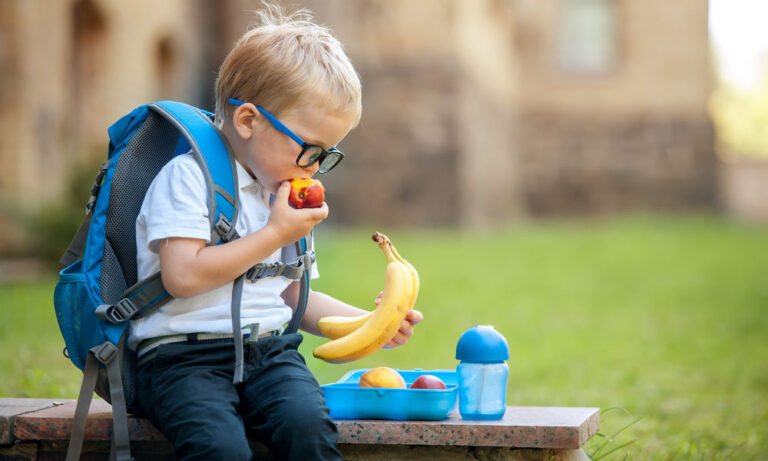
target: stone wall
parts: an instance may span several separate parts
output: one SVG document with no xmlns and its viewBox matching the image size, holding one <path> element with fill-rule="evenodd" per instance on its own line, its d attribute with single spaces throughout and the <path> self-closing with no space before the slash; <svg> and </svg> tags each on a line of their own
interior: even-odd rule
<svg viewBox="0 0 768 461">
<path fill-rule="evenodd" d="M 338 170 L 324 177 L 332 210 L 330 221 L 338 224 L 451 225 L 478 227 L 530 215 L 601 213 L 630 209 L 677 209 L 713 206 L 715 186 L 713 136 L 706 107 L 710 86 L 706 2 L 653 0 L 607 2 L 615 20 L 615 65 L 596 75 L 578 75 L 558 67 L 563 6 L 571 3 L 555 0 L 303 0 L 320 23 L 328 25 L 345 46 L 363 81 L 364 114 L 360 125 L 340 146 L 349 156 Z M 108 124 L 135 106 L 156 99 L 178 99 L 212 108 L 213 80 L 221 60 L 254 17 L 249 11 L 260 7 L 259 0 L 184 1 L 64 0 L 47 4 L 42 0 L 0 2 L 0 193 L 36 204 L 60 194 L 67 167 L 86 154 L 103 158 Z M 77 20 L 76 11 L 89 13 Z M 290 8 L 295 2 L 280 0 Z"/>
<path fill-rule="evenodd" d="M 375 220 L 405 224 L 454 224 L 476 227 L 526 216 L 597 214 L 634 210 L 671 210 L 713 208 L 716 202 L 713 131 L 706 108 L 710 87 L 706 4 L 694 0 L 609 3 L 614 23 L 615 56 L 611 66 L 596 74 L 572 72 L 559 66 L 564 1 L 555 0 L 423 2 L 417 8 L 403 0 L 373 1 L 342 8 L 339 1 L 313 4 L 320 20 L 330 25 L 349 47 L 350 54 L 362 73 L 364 89 L 363 124 L 342 145 L 357 157 L 327 179 L 333 218 L 345 223 Z M 360 177 L 366 178 L 376 199 L 349 192 Z M 388 152 L 384 143 L 394 143 L 396 152 Z"/>
<path fill-rule="evenodd" d="M 203 69 L 207 51 L 201 44 L 205 36 L 211 34 L 212 15 L 200 16 L 195 3 L 183 0 L 136 0 L 128 2 L 120 0 L 0 0 L 0 166 L 0 198 L 32 207 L 61 194 L 71 169 L 85 159 L 106 158 L 108 126 L 136 106 L 159 99 L 176 99 L 199 104 L 202 84 L 209 72 Z"/>
<path fill-rule="evenodd" d="M 342 143 L 340 149 L 348 155 L 338 169 L 321 177 L 327 188 L 327 199 L 331 207 L 330 222 L 345 224 L 355 223 L 424 225 L 451 224 L 458 222 L 458 203 L 461 190 L 456 186 L 458 182 L 457 171 L 460 149 L 455 117 L 451 107 L 454 103 L 457 83 L 453 72 L 443 64 L 434 63 L 417 66 L 358 67 L 366 88 L 363 114 L 360 124 Z"/>
<path fill-rule="evenodd" d="M 753 156 L 737 155 L 732 154 L 728 160 L 721 163 L 719 170 L 720 205 L 729 216 L 744 222 L 768 224 L 768 159 Z"/>
<path fill-rule="evenodd" d="M 713 148 L 713 129 L 708 119 L 640 118 L 603 119 L 585 116 L 580 118 L 538 113 L 521 117 L 521 191 L 527 211 L 532 215 L 598 214 L 631 210 L 676 210 L 714 207 L 716 200 L 716 158 Z"/>
<path fill-rule="evenodd" d="M 343 223 L 381 222 L 390 225 L 457 225 L 476 227 L 507 219 L 519 210 L 515 184 L 515 146 L 512 141 L 514 108 L 511 102 L 516 83 L 509 11 L 498 2 L 486 0 L 426 0 L 414 3 L 408 0 L 371 1 L 350 3 L 335 1 L 309 2 L 319 21 L 330 26 L 346 47 L 363 83 L 363 117 L 360 125 L 341 145 L 350 155 L 338 172 L 334 171 L 326 180 L 332 221 Z M 358 184 L 364 184 L 371 190 L 362 192 Z"/>
<path fill-rule="evenodd" d="M 714 136 L 707 105 L 712 86 L 709 57 L 706 2 L 687 0 L 672 2 L 662 0 L 602 2 L 609 25 L 604 38 L 612 51 L 604 66 L 586 71 L 562 65 L 569 48 L 562 40 L 569 2 L 557 0 L 523 0 L 514 4 L 514 40 L 519 69 L 518 90 L 513 104 L 519 107 L 518 129 L 520 194 L 526 212 L 531 215 L 598 214 L 634 210 L 672 210 L 714 208 L 716 204 L 716 157 L 713 146 Z"/>
</svg>

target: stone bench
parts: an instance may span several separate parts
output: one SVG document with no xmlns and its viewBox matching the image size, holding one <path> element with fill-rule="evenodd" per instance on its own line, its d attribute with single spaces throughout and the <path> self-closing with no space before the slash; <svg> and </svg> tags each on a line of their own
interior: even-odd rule
<svg viewBox="0 0 768 461">
<path fill-rule="evenodd" d="M 535 460 L 589 460 L 582 445 L 599 430 L 599 409 L 563 407 L 509 407 L 502 421 L 464 421 L 456 412 L 444 421 L 336 420 L 339 431 L 338 447 L 346 460 L 365 460 L 429 459 L 436 460 L 484 459 Z M 76 404 L 70 400 L 0 398 L 0 459 L 29 460 L 64 460 Z M 86 429 L 82 459 L 104 459 L 108 456 L 112 424 L 110 404 L 97 399 L 92 404 Z M 173 458 L 172 446 L 149 421 L 137 417 L 130 417 L 129 426 L 133 455 L 136 460 L 164 460 Z M 252 447 L 258 459 L 272 459 L 263 444 L 253 443 Z"/>
</svg>

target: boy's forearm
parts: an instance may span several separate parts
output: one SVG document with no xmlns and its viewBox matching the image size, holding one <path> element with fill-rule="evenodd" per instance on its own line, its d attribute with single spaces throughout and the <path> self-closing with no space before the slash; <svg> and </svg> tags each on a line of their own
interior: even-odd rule
<svg viewBox="0 0 768 461">
<path fill-rule="evenodd" d="M 167 243 L 161 242 L 159 248 L 161 271 L 164 284 L 169 293 L 176 297 L 182 298 L 194 296 L 231 282 L 254 265 L 264 260 L 282 246 L 277 234 L 267 226 L 258 231 L 236 240 L 219 245 L 205 246 L 203 241 L 191 239 L 167 239 Z"/>
</svg>

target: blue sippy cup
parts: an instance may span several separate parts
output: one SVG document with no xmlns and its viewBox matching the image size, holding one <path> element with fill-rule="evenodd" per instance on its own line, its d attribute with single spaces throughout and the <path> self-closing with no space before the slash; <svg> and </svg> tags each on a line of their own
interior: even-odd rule
<svg viewBox="0 0 768 461">
<path fill-rule="evenodd" d="M 497 420 L 503 418 L 506 408 L 506 387 L 509 369 L 505 360 L 509 360 L 509 348 L 506 339 L 491 326 L 472 326 L 459 339 L 456 350 L 456 357 L 460 362 L 457 368 L 459 393 L 459 411 L 463 419 L 472 420 Z"/>
</svg>

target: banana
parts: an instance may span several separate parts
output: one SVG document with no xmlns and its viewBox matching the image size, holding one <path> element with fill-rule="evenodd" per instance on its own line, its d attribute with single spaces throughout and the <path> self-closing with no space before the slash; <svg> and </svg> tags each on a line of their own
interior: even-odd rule
<svg viewBox="0 0 768 461">
<path fill-rule="evenodd" d="M 332 339 L 338 339 L 354 331 L 364 324 L 370 317 L 373 313 L 373 310 L 364 314 L 356 316 L 330 316 L 322 317 L 318 322 L 318 327 L 321 334 L 326 337 Z"/>
<path fill-rule="evenodd" d="M 394 245 L 391 245 L 391 248 L 394 255 L 402 264 L 404 264 L 411 274 L 412 280 L 412 293 L 409 305 L 409 309 L 413 308 L 417 299 L 420 287 L 420 279 L 418 273 L 414 267 L 398 253 Z M 377 232 L 374 236 L 374 241 L 376 238 Z"/>
<path fill-rule="evenodd" d="M 318 322 L 318 327 L 321 334 L 330 339 L 338 339 L 354 331 L 364 324 L 374 312 L 372 311 L 361 315 L 355 316 L 329 316 L 321 318 Z M 420 286 L 420 281 L 418 273 L 410 263 L 400 256 L 395 247 L 390 240 L 390 246 L 393 254 L 398 261 L 405 265 L 411 274 L 412 282 L 412 292 L 409 304 L 409 310 L 414 307 Z M 388 240 L 384 235 L 377 232 L 373 236 L 373 241 L 378 241 L 379 236 Z"/>
<path fill-rule="evenodd" d="M 374 237 L 385 255 L 387 263 L 384 287 L 381 301 L 372 313 L 363 315 L 368 317 L 363 324 L 347 335 L 323 344 L 314 349 L 313 356 L 332 363 L 344 363 L 360 359 L 373 353 L 390 341 L 398 331 L 411 303 L 414 285 L 413 276 L 407 266 L 400 262 L 394 254 L 392 245 L 388 238 L 382 234 L 376 233 Z"/>
</svg>

